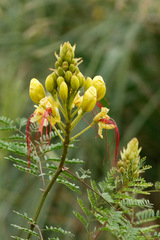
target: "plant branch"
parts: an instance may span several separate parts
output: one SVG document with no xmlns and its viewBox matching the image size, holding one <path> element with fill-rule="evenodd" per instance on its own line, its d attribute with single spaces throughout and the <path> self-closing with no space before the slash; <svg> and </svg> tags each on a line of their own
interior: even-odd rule
<svg viewBox="0 0 160 240">
<path fill-rule="evenodd" d="M 47 196 L 49 192 L 53 186 L 57 179 L 60 174 L 61 174 L 64 164 L 68 151 L 70 140 L 70 122 L 69 122 L 67 123 L 66 124 L 66 134 L 65 139 L 63 145 L 63 151 L 59 165 L 51 180 L 42 195 L 41 200 L 37 209 L 35 213 L 34 219 L 34 222 L 36 222 L 38 218 L 43 206 Z M 32 230 L 33 230 L 35 226 L 33 223 L 30 228 Z M 27 239 L 29 240 L 31 235 L 29 232 Z"/>
<path fill-rule="evenodd" d="M 92 122 L 89 126 L 84 129 L 79 133 L 74 136 L 70 139 L 71 141 L 78 137 L 90 128 L 96 123 Z"/>
</svg>

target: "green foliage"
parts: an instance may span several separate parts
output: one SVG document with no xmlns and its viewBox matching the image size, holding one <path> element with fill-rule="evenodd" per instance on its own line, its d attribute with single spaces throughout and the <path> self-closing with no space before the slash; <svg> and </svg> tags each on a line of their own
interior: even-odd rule
<svg viewBox="0 0 160 240">
<path fill-rule="evenodd" d="M 12 224 L 13 227 L 19 230 L 23 231 L 27 233 L 29 233 L 35 236 L 40 239 L 39 234 L 34 231 L 30 230 L 30 229 L 18 226 L 19 225 Z"/>
<path fill-rule="evenodd" d="M 159 210 L 155 213 L 153 209 L 153 204 L 147 199 L 142 198 L 142 195 L 146 195 L 150 194 L 149 189 L 153 184 L 145 182 L 145 179 L 140 177 L 129 182 L 126 186 L 121 182 L 122 180 L 120 175 L 116 173 L 116 169 L 112 169 L 112 171 L 108 172 L 105 181 L 98 183 L 100 190 L 94 181 L 91 181 L 91 185 L 94 191 L 88 190 L 88 200 L 89 200 L 91 209 L 89 211 L 86 205 L 78 198 L 78 202 L 83 212 L 87 218 L 83 218 L 85 217 L 76 212 L 77 217 L 87 229 L 89 231 L 91 222 L 90 221 L 91 218 L 100 223 L 102 227 L 98 227 L 95 231 L 93 235 L 95 235 L 102 231 L 109 231 L 115 236 L 119 239 L 131 239 L 135 240 L 140 239 L 156 239 L 153 237 L 151 237 L 153 231 L 160 226 L 159 224 L 154 224 L 154 222 L 158 220 L 159 216 Z M 150 226 L 145 227 L 142 225 L 149 222 Z"/>
<path fill-rule="evenodd" d="M 101 232 L 109 232 L 119 239 L 127 240 L 128 239 L 153 239 L 152 234 L 154 231 L 154 236 L 159 236 L 159 233 L 155 232 L 155 229 L 160 226 L 154 223 L 160 216 L 159 210 L 156 212 L 152 209 L 153 205 L 149 200 L 142 197 L 150 194 L 149 188 L 151 188 L 154 184 L 146 182 L 146 180 L 140 176 L 127 182 L 123 182 L 123 176 L 118 172 L 116 168 L 112 168 L 112 170 L 107 172 L 107 175 L 103 181 L 97 184 L 94 180 L 90 180 L 91 185 L 87 191 L 90 208 L 79 198 L 77 199 L 83 214 L 73 210 L 74 214 L 84 226 L 86 230 L 91 235 L 98 234 Z M 57 150 L 62 147 L 62 143 L 51 143 L 49 147 L 48 145 L 46 136 L 43 136 L 43 142 L 39 142 L 33 138 L 29 164 L 27 159 L 28 155 L 26 143 L 26 138 L 23 132 L 23 128 L 26 124 L 26 120 L 19 120 L 14 122 L 9 119 L 1 117 L 1 123 L 9 128 L 16 133 L 10 136 L 0 140 L 0 147 L 5 149 L 13 154 L 4 158 L 13 162 L 16 168 L 28 174 L 30 173 L 42 179 L 43 184 L 51 178 L 57 169 L 57 164 L 61 160 L 57 157 L 48 157 L 48 153 L 52 150 Z M 90 178 L 90 170 L 84 170 L 80 168 L 76 175 L 72 174 L 66 166 L 56 181 L 66 186 L 73 191 L 77 193 L 81 193 L 78 186 L 73 181 L 78 180 L 83 183 L 85 179 Z M 40 239 L 40 231 L 43 232 L 47 231 L 56 232 L 72 237 L 74 235 L 69 231 L 63 230 L 62 228 L 50 227 L 46 226 L 45 229 L 41 229 L 37 228 L 38 233 L 28 228 L 12 224 L 13 227 L 21 231 L 35 236 Z M 22 214 L 16 211 L 15 212 L 16 214 L 35 226 L 38 226 L 36 222 L 26 214 Z M 150 166 L 145 166 L 144 163 L 145 159 L 140 159 L 140 172 L 144 172 L 150 168 Z M 66 160 L 66 164 L 80 164 L 84 162 L 76 158 L 68 160 Z M 51 141 L 56 141 L 57 133 L 51 133 Z M 97 226 L 94 230 L 90 230 L 93 223 Z M 23 240 L 23 238 L 12 236 L 15 239 Z M 151 224 L 146 227 L 142 226 L 146 223 Z M 33 135 L 36 130 L 37 129 L 33 129 Z"/>
<path fill-rule="evenodd" d="M 50 227 L 46 226 L 46 231 L 47 230 L 60 233 L 70 237 L 71 237 L 75 236 L 69 231 L 63 230 L 63 229 L 59 227 L 60 228 L 52 227 L 53 226 Z M 41 230 L 44 231 L 45 229 Z"/>
</svg>

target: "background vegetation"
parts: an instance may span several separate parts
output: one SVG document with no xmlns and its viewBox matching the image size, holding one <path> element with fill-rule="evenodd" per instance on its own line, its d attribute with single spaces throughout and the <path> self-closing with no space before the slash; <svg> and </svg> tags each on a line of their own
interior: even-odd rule
<svg viewBox="0 0 160 240">
<path fill-rule="evenodd" d="M 160 152 L 159 143 L 160 129 L 159 125 L 160 113 L 160 41 L 160 2 L 156 0 L 136 0 L 132 1 L 122 0 L 57 0 L 27 0 L 16 0 L 10 1 L 2 0 L 0 4 L 0 49 L 1 53 L 0 64 L 0 114 L 15 119 L 15 117 L 28 117 L 33 111 L 33 105 L 28 95 L 28 88 L 31 77 L 35 77 L 44 84 L 45 78 L 49 73 L 49 67 L 53 67 L 55 59 L 54 53 L 64 41 L 68 41 L 72 44 L 76 43 L 77 47 L 76 52 L 76 57 L 82 57 L 84 61 L 81 65 L 81 71 L 87 76 L 102 75 L 106 82 L 107 90 L 106 98 L 109 102 L 110 114 L 116 121 L 119 127 L 121 137 L 120 146 L 126 145 L 127 141 L 136 136 L 143 147 L 141 156 L 147 156 L 147 163 L 153 165 L 152 169 L 146 177 L 148 181 L 157 181 L 160 174 L 160 163 L 159 158 Z M 0 163 L 0 239 L 9 239 L 14 230 L 10 227 L 10 223 L 19 221 L 18 217 L 13 213 L 13 209 L 21 212 L 29 211 L 31 216 L 39 197 L 34 190 L 39 188 L 38 181 L 18 172 L 9 161 L 4 160 L 5 154 L 1 149 Z M 48 201 L 49 210 L 44 210 L 40 220 L 42 224 L 48 222 L 63 225 L 67 219 L 68 226 L 76 235 L 78 239 L 84 239 L 82 226 L 73 216 L 71 207 L 78 207 L 75 197 L 63 187 L 57 186 L 60 194 L 56 198 L 53 192 Z M 103 167 L 103 161 L 105 154 L 105 143 L 97 137 L 93 128 L 88 134 L 86 133 L 78 144 L 78 149 L 70 154 L 86 161 L 86 168 L 91 168 L 93 179 L 101 180 L 109 165 L 106 159 Z M 155 199 L 153 194 L 153 201 L 158 209 L 160 196 Z M 1 137 L 5 137 L 5 132 L 1 133 Z M 59 207 L 61 212 L 56 211 Z M 52 204 L 54 199 L 56 204 Z"/>
</svg>

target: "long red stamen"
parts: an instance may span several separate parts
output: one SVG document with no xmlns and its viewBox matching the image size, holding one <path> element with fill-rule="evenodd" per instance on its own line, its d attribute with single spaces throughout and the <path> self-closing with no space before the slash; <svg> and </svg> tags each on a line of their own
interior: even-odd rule
<svg viewBox="0 0 160 240">
<path fill-rule="evenodd" d="M 113 125 L 114 125 L 115 129 L 114 127 L 116 134 L 116 144 L 114 156 L 114 160 L 116 167 L 117 165 L 119 150 L 119 140 L 120 136 L 118 128 L 116 122 L 111 118 L 107 119 L 107 118 L 103 119 L 100 119 L 100 122 L 102 122 L 106 124 Z"/>
<path fill-rule="evenodd" d="M 104 106 L 103 105 L 100 101 L 97 101 L 96 104 L 100 109 Z"/>
<path fill-rule="evenodd" d="M 27 142 L 28 158 L 28 169 L 30 166 L 30 158 L 33 144 L 32 141 L 31 136 L 31 132 L 33 129 L 35 123 L 33 123 L 30 121 L 31 119 L 35 114 L 33 113 L 29 118 L 27 122 L 26 133 Z M 38 129 L 35 140 L 38 141 L 38 136 L 40 131 L 41 136 L 41 140 L 43 144 L 43 131 L 45 120 L 49 121 L 48 120 L 48 118 L 52 116 L 51 115 L 52 110 L 53 109 L 50 108 L 46 109 L 46 110 L 42 116 L 42 118 L 40 126 Z M 48 144 L 49 144 L 51 137 L 51 125 L 50 123 L 49 134 L 49 139 Z M 46 126 L 46 128 L 46 140 L 48 135 L 47 128 Z M 50 121 L 51 123 L 51 118 Z"/>
</svg>

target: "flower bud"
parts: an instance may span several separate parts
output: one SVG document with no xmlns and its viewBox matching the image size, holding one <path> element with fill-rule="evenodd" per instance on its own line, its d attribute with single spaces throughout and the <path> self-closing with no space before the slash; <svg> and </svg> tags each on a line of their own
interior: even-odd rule
<svg viewBox="0 0 160 240">
<path fill-rule="evenodd" d="M 57 79 L 57 84 L 59 88 L 61 84 L 63 81 L 64 83 L 64 78 L 61 76 L 60 75 Z"/>
<path fill-rule="evenodd" d="M 77 66 L 75 66 L 75 71 L 74 71 L 77 75 L 80 71 L 78 66 Z"/>
<path fill-rule="evenodd" d="M 85 82 L 85 91 L 93 85 L 92 83 L 92 79 L 89 77 L 88 76 Z"/>
<path fill-rule="evenodd" d="M 121 174 L 124 174 L 125 173 L 125 169 L 122 167 L 121 166 L 119 170 Z"/>
<path fill-rule="evenodd" d="M 55 63 L 55 67 L 57 70 L 59 66 L 60 67 L 59 61 L 56 61 Z"/>
<path fill-rule="evenodd" d="M 35 103 L 37 104 L 39 103 L 41 99 L 45 97 L 45 91 L 43 86 L 37 79 L 33 78 L 30 82 L 29 92 L 31 100 Z"/>
<path fill-rule="evenodd" d="M 76 75 L 79 80 L 79 86 L 80 88 L 84 86 L 83 85 L 85 84 L 85 79 L 82 73 L 80 72 Z"/>
<path fill-rule="evenodd" d="M 79 79 L 75 76 L 73 75 L 71 78 L 71 88 L 74 90 L 78 90 L 79 86 Z"/>
<path fill-rule="evenodd" d="M 77 60 L 76 59 L 72 59 L 71 64 L 74 64 L 76 67 L 77 63 Z"/>
<path fill-rule="evenodd" d="M 64 44 L 60 46 L 60 57 L 64 60 L 70 63 L 74 57 L 75 46 L 72 47 L 70 43 L 69 42 L 65 42 Z"/>
<path fill-rule="evenodd" d="M 83 111 L 88 112 L 92 111 L 95 106 L 97 99 L 97 93 L 95 87 L 91 86 L 85 93 L 83 97 L 83 99 L 81 107 Z"/>
<path fill-rule="evenodd" d="M 68 67 L 68 62 L 66 61 L 64 61 L 62 65 L 64 71 L 67 71 L 69 66 Z"/>
<path fill-rule="evenodd" d="M 70 71 L 66 71 L 65 74 L 65 79 L 67 83 L 71 83 L 70 82 L 72 76 L 72 72 Z"/>
<path fill-rule="evenodd" d="M 59 66 L 61 66 L 63 62 L 63 60 L 60 56 L 58 59 Z M 58 67 L 57 66 L 57 68 L 58 68 Z"/>
<path fill-rule="evenodd" d="M 59 76 L 64 76 L 64 71 L 62 67 L 58 67 L 57 71 Z"/>
<path fill-rule="evenodd" d="M 53 73 L 48 76 L 47 77 L 45 82 L 45 86 L 48 92 L 53 92 L 53 91 L 56 87 L 56 76 L 57 78 L 56 73 L 53 72 Z"/>
<path fill-rule="evenodd" d="M 68 87 L 66 83 L 64 82 L 66 81 L 63 81 L 60 86 L 59 94 L 62 101 L 65 102 L 66 102 L 66 101 L 68 97 Z"/>
<path fill-rule="evenodd" d="M 72 73 L 74 73 L 76 68 L 74 64 L 70 64 L 69 69 Z"/>
<path fill-rule="evenodd" d="M 73 57 L 73 55 L 71 51 L 68 51 L 64 57 L 64 60 L 68 62 L 69 63 L 70 63 Z"/>
<path fill-rule="evenodd" d="M 93 82 L 92 83 L 95 88 L 96 88 L 97 92 L 97 101 L 101 100 L 104 96 L 106 92 L 106 87 L 102 77 L 100 76 L 96 76 L 93 78 Z"/>
<path fill-rule="evenodd" d="M 63 45 L 60 45 L 60 57 L 63 59 L 66 54 L 68 50 L 68 45 L 66 41 Z"/>
<path fill-rule="evenodd" d="M 119 169 L 120 167 L 124 167 L 124 164 L 122 160 L 120 160 L 119 159 L 118 164 Z"/>
</svg>

